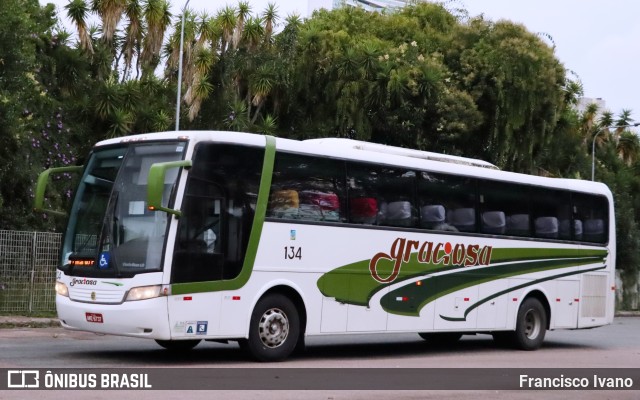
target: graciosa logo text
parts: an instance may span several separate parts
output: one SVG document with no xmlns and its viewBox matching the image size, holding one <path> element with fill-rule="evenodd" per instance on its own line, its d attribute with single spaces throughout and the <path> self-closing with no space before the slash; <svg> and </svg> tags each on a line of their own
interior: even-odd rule
<svg viewBox="0 0 640 400">
<path fill-rule="evenodd" d="M 441 243 L 426 241 L 422 242 L 403 238 L 398 238 L 394 240 L 389 253 L 379 252 L 369 261 L 369 268 L 372 278 L 381 283 L 389 283 L 394 281 L 398 277 L 403 263 L 408 263 L 411 257 L 412 251 L 417 251 L 417 262 L 424 264 L 429 264 L 447 266 L 467 266 L 489 265 L 491 260 L 492 246 L 468 245 L 459 243 L 453 244 L 449 242 Z M 393 271 L 386 277 L 382 277 L 378 272 L 378 263 L 382 260 L 393 261 Z"/>
<path fill-rule="evenodd" d="M 70 281 L 70 286 L 81 285 L 90 285 L 94 286 L 97 285 L 97 280 L 95 280 L 84 278 L 81 279 L 73 278 L 71 282 Z"/>
</svg>

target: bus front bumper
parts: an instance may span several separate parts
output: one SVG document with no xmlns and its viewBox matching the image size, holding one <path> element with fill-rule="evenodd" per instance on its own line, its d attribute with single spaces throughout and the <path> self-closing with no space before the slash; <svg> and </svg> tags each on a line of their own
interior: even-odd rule
<svg viewBox="0 0 640 400">
<path fill-rule="evenodd" d="M 96 304 L 74 301 L 64 296 L 56 295 L 56 304 L 59 321 L 64 328 L 98 333 L 166 340 L 170 339 L 170 333 L 167 310 L 167 297 L 161 297 L 138 301 L 132 301 L 119 304 Z"/>
</svg>

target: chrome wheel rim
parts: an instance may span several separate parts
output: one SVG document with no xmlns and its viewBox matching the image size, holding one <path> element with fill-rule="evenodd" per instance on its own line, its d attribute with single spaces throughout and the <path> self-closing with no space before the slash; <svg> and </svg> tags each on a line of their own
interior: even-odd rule
<svg viewBox="0 0 640 400">
<path fill-rule="evenodd" d="M 282 345 L 286 340 L 290 331 L 289 321 L 285 313 L 281 310 L 277 308 L 271 308 L 264 313 L 261 318 L 258 326 L 260 341 L 267 347 L 272 348 L 276 348 Z"/>
</svg>

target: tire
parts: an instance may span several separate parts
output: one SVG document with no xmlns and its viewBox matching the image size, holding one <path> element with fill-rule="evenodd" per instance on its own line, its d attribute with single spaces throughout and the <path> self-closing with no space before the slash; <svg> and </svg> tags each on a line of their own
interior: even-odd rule
<svg viewBox="0 0 640 400">
<path fill-rule="evenodd" d="M 256 304 L 251 317 L 248 340 L 239 342 L 241 346 L 254 358 L 259 361 L 266 362 L 280 361 L 286 359 L 296 348 L 300 333 L 300 322 L 297 308 L 289 298 L 281 294 L 271 294 L 264 297 Z"/>
<path fill-rule="evenodd" d="M 518 310 L 516 325 L 516 329 L 513 335 L 513 343 L 516 348 L 523 350 L 535 350 L 541 347 L 545 336 L 548 316 L 544 307 L 538 299 L 531 297 L 525 299 Z"/>
<path fill-rule="evenodd" d="M 444 345 L 451 345 L 457 343 L 462 336 L 462 333 L 458 332 L 430 332 L 428 333 L 419 333 L 419 336 L 426 341 L 431 344 Z"/>
<path fill-rule="evenodd" d="M 202 341 L 198 339 L 194 339 L 192 340 L 155 340 L 157 344 L 166 349 L 172 351 L 187 351 L 192 349 Z"/>
</svg>

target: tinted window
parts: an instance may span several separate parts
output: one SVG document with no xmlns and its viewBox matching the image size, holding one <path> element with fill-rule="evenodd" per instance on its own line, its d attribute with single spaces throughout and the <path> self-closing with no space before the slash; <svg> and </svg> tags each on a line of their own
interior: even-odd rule
<svg viewBox="0 0 640 400">
<path fill-rule="evenodd" d="M 407 169 L 372 165 L 351 163 L 348 167 L 347 179 L 349 188 L 349 198 L 350 222 L 368 224 L 404 227 L 414 227 L 417 222 L 417 215 L 414 201 L 415 195 L 415 186 L 416 172 Z"/>
<path fill-rule="evenodd" d="M 172 271 L 172 282 L 208 281 L 235 278 L 241 271 L 254 214 L 263 160 L 264 149 L 234 145 L 203 143 L 196 145 L 193 166 L 189 173 L 175 247 Z"/>
<path fill-rule="evenodd" d="M 534 236 L 539 238 L 558 239 L 571 239 L 570 231 L 561 227 L 570 222 L 571 218 L 570 208 L 571 200 L 569 192 L 549 189 L 537 188 L 530 188 L 531 198 L 532 222 Z"/>
<path fill-rule="evenodd" d="M 529 187 L 524 185 L 520 185 L 503 182 L 491 181 L 481 181 L 479 188 L 479 196 L 481 223 L 481 230 L 483 233 L 498 234 L 504 234 L 518 236 L 531 236 L 531 217 L 529 207 Z"/>
<path fill-rule="evenodd" d="M 418 184 L 418 193 L 420 212 L 420 223 L 421 227 L 429 229 L 454 231 L 475 232 L 477 223 L 476 212 L 476 194 L 475 181 L 469 178 L 425 172 L 421 172 Z"/>
<path fill-rule="evenodd" d="M 608 200 L 604 197 L 585 194 L 573 194 L 573 230 L 576 240 L 581 240 L 586 242 L 605 243 L 608 241 Z"/>
<path fill-rule="evenodd" d="M 286 218 L 313 221 L 322 221 L 337 222 L 346 220 L 345 214 L 344 175 L 344 162 L 331 159 L 302 155 L 283 153 L 278 153 L 276 157 L 267 215 L 276 218 Z"/>
</svg>

